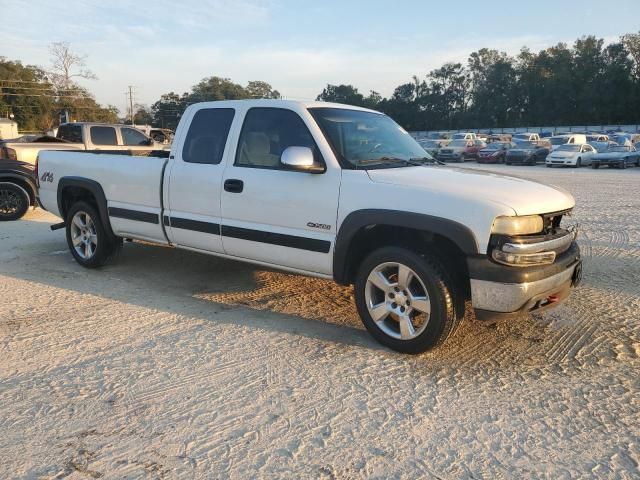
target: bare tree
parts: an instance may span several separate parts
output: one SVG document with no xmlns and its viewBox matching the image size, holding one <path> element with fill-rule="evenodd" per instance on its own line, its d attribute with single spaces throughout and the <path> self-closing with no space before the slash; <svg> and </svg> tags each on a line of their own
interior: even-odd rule
<svg viewBox="0 0 640 480">
<path fill-rule="evenodd" d="M 55 42 L 50 44 L 49 49 L 51 56 L 51 67 L 50 76 L 53 84 L 59 89 L 69 90 L 74 84 L 73 78 L 80 78 L 96 80 L 97 76 L 86 67 L 86 55 L 80 55 L 72 51 L 69 43 L 65 42 Z"/>
</svg>

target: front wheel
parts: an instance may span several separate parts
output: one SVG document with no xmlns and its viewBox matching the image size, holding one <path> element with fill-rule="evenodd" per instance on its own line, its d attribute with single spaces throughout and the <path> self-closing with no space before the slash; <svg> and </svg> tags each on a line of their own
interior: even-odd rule
<svg viewBox="0 0 640 480">
<path fill-rule="evenodd" d="M 25 189 L 18 185 L 10 182 L 0 182 L 0 221 L 10 221 L 19 219 L 27 213 L 30 203 L 30 198 L 28 193 Z"/>
<path fill-rule="evenodd" d="M 70 207 L 66 220 L 66 237 L 69 248 L 75 260 L 82 266 L 88 268 L 96 268 L 102 266 L 118 254 L 122 247 L 122 239 L 108 234 L 95 207 L 87 202 L 79 201 Z"/>
<path fill-rule="evenodd" d="M 576 168 L 580 168 L 581 166 L 581 162 L 582 164 L 581 158 L 578 158 L 575 166 Z"/>
<path fill-rule="evenodd" d="M 591 168 L 594 169 L 598 169 L 600 166 L 600 164 L 598 163 L 592 163 Z"/>
<path fill-rule="evenodd" d="M 464 313 L 464 306 L 456 307 L 457 303 L 451 282 L 438 262 L 429 256 L 422 256 L 410 250 L 397 247 L 385 247 L 371 253 L 360 266 L 355 285 L 355 297 L 357 309 L 366 328 L 380 343 L 399 352 L 416 354 L 432 349 L 446 340 L 455 330 Z"/>
</svg>

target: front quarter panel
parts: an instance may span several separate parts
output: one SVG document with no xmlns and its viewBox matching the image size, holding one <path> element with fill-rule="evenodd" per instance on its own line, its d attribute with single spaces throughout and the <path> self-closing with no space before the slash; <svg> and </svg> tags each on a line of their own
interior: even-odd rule
<svg viewBox="0 0 640 480">
<path fill-rule="evenodd" d="M 496 216 L 516 214 L 512 208 L 488 200 L 474 199 L 460 191 L 452 194 L 452 186 L 445 185 L 437 189 L 418 189 L 408 186 L 373 182 L 364 170 L 344 170 L 343 174 L 338 215 L 338 223 L 339 229 L 347 216 L 354 211 L 372 209 L 401 211 L 438 217 L 458 223 L 468 228 L 474 235 L 478 253 L 486 253 L 493 221 Z"/>
</svg>

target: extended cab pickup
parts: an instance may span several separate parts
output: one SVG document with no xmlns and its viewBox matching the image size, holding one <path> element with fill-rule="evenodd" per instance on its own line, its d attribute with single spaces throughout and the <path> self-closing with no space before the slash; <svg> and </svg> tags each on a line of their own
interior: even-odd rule
<svg viewBox="0 0 640 480">
<path fill-rule="evenodd" d="M 17 161 L 34 164 L 39 152 L 43 150 L 95 150 L 128 151 L 132 152 L 158 150 L 165 148 L 137 129 L 124 125 L 79 122 L 63 124 L 59 127 L 55 138 L 45 136 L 30 142 L 3 141 L 0 145 L 0 159 Z"/>
<path fill-rule="evenodd" d="M 574 206 L 574 198 L 565 191 L 526 180 L 436 165 L 408 133 L 387 116 L 371 110 L 338 104 L 276 100 L 246 100 L 202 103 L 189 106 L 181 119 L 169 158 L 49 151 L 40 153 L 38 165 L 40 203 L 65 221 L 51 228 L 65 226 L 68 245 L 74 258 L 84 267 L 100 267 L 120 250 L 123 238 L 138 239 L 249 262 L 353 285 L 356 305 L 365 326 L 380 343 L 403 352 L 417 353 L 438 345 L 452 333 L 464 315 L 465 301 L 470 298 L 479 320 L 496 320 L 550 307 L 565 298 L 580 276 L 580 251 L 575 241 L 576 231 L 565 221 Z"/>
</svg>

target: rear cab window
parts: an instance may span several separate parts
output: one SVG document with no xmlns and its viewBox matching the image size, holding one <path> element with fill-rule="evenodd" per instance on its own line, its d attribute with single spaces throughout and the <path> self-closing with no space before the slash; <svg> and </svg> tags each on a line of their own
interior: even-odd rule
<svg viewBox="0 0 640 480">
<path fill-rule="evenodd" d="M 82 134 L 82 127 L 79 125 L 62 124 L 58 129 L 56 137 L 63 140 L 74 143 L 83 143 Z"/>
<path fill-rule="evenodd" d="M 90 136 L 92 144 L 97 145 L 118 146 L 117 140 L 116 131 L 114 127 L 102 126 L 90 126 Z"/>
<path fill-rule="evenodd" d="M 210 164 L 217 165 L 222 161 L 228 136 L 233 120 L 235 113 L 235 109 L 229 108 L 203 108 L 196 112 L 191 121 L 185 140 L 182 151 L 182 157 L 183 161 L 189 163 Z"/>
</svg>

